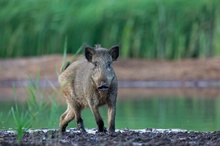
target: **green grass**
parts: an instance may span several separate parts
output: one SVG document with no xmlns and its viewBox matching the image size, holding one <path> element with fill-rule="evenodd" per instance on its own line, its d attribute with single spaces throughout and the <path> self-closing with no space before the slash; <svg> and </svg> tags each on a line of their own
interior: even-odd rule
<svg viewBox="0 0 220 146">
<path fill-rule="evenodd" d="M 26 89 L 27 89 L 28 94 L 27 103 L 21 106 L 18 106 L 16 93 L 16 89 L 14 86 L 14 89 L 15 105 L 11 107 L 11 113 L 12 114 L 8 115 L 13 117 L 14 125 L 12 128 L 13 129 L 17 132 L 17 142 L 19 143 L 21 140 L 23 136 L 28 129 L 33 128 L 33 123 L 41 123 L 43 122 L 41 118 L 39 117 L 42 117 L 42 114 L 48 118 L 46 124 L 51 126 L 55 126 L 54 125 L 52 117 L 54 117 L 56 113 L 57 105 L 53 96 L 50 97 L 51 101 L 49 102 L 54 106 L 50 106 L 50 108 L 48 108 L 49 104 L 44 98 L 44 97 L 39 88 L 38 84 L 40 76 L 40 74 L 38 74 L 35 80 L 31 79 L 29 84 Z"/>
<path fill-rule="evenodd" d="M 56 53 L 62 53 L 65 42 L 69 42 L 66 46 L 67 53 L 74 53 L 84 44 L 92 45 L 99 43 L 108 48 L 118 43 L 121 47 L 121 57 L 132 57 L 154 59 L 154 58 L 165 59 L 200 58 L 220 55 L 220 1 L 216 0 L 193 0 L 189 1 L 183 0 L 141 0 L 137 1 L 127 0 L 116 1 L 116 0 L 109 1 L 95 0 L 91 1 L 69 0 L 61 1 L 63 0 L 28 0 L 1 0 L 0 5 L 0 57 L 9 57 L 32 56 Z"/>
<path fill-rule="evenodd" d="M 24 104 L 20 106 L 18 106 L 16 93 L 16 87 L 14 86 L 13 85 L 15 103 L 11 108 L 11 112 L 9 112 L 8 117 L 13 117 L 13 128 L 17 133 L 17 142 L 20 143 L 22 139 L 23 136 L 28 129 L 33 128 L 58 128 L 59 117 L 61 114 L 57 111 L 60 111 L 60 106 L 61 106 L 57 100 L 56 99 L 55 94 L 59 94 L 59 90 L 52 83 L 51 86 L 52 90 L 53 88 L 54 94 L 48 96 L 49 101 L 45 100 L 45 94 L 42 93 L 39 87 L 40 73 L 41 72 L 38 72 L 34 80 L 30 75 L 29 83 L 27 87 L 26 88 L 28 94 L 27 99 L 27 103 Z M 67 40 L 65 43 L 63 55 L 63 59 L 62 66 L 67 62 L 66 57 L 66 50 Z M 0 113 L 0 118 L 2 118 L 4 113 Z M 75 55 L 70 59 L 70 61 L 74 59 Z M 77 55 L 81 48 L 76 52 Z M 41 119 L 45 119 L 46 116 L 46 121 Z M 2 128 L 4 128 L 3 125 Z"/>
<path fill-rule="evenodd" d="M 25 109 L 19 110 L 17 104 L 14 109 L 14 107 L 11 107 L 11 111 L 13 119 L 15 124 L 15 128 L 14 129 L 16 130 L 17 134 L 17 141 L 20 142 L 26 130 L 28 130 L 31 126 L 31 122 L 32 122 L 34 118 L 32 118 L 30 113 L 28 112 L 30 111 L 25 111 Z"/>
</svg>

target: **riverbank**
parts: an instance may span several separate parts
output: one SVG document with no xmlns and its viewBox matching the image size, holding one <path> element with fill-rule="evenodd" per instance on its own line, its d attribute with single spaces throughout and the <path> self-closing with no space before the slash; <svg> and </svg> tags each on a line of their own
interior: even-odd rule
<svg viewBox="0 0 220 146">
<path fill-rule="evenodd" d="M 208 58 L 210 59 L 188 60 L 171 61 L 161 60 L 125 59 L 120 59 L 113 64 L 114 68 L 119 80 L 123 81 L 126 80 L 132 81 L 161 80 L 220 80 L 220 58 Z M 0 59 L 0 80 L 8 80 L 29 79 L 30 77 L 35 78 L 39 73 L 41 79 L 57 80 L 57 74 L 58 74 L 63 60 L 62 55 L 52 55 L 46 56 L 27 58 L 7 59 Z"/>
<path fill-rule="evenodd" d="M 167 129 L 163 130 L 159 129 L 153 129 L 131 130 L 127 129 L 123 130 L 116 130 L 116 134 L 110 135 L 107 133 L 96 133 L 95 129 L 87 130 L 88 133 L 83 135 L 76 129 L 71 129 L 66 132 L 61 136 L 57 130 L 40 129 L 38 130 L 30 130 L 25 133 L 21 141 L 21 145 L 40 145 L 38 146 L 45 145 L 50 146 L 54 145 L 59 146 L 64 145 L 68 146 L 75 145 L 101 145 L 105 146 L 110 145 L 126 145 L 130 146 L 135 145 L 135 146 L 142 145 L 173 145 L 177 146 L 182 145 L 187 145 L 192 146 L 196 145 L 205 146 L 210 145 L 214 146 L 220 145 L 220 131 L 212 132 L 196 132 L 183 130 Z M 0 145 L 20 145 L 16 141 L 17 134 L 13 131 L 6 131 L 0 130 Z"/>
<path fill-rule="evenodd" d="M 113 64 L 116 73 L 119 81 L 144 81 L 148 82 L 153 81 L 179 81 L 183 82 L 194 81 L 197 85 L 197 81 L 220 81 L 220 58 L 208 58 L 210 59 L 188 60 L 171 61 L 159 60 L 151 60 L 129 59 L 120 59 Z M 39 77 L 41 81 L 51 81 L 56 82 L 63 59 L 62 55 L 52 55 L 46 56 L 27 58 L 7 59 L 0 59 L 0 82 L 16 82 L 30 80 L 30 77 L 33 81 Z M 187 86 L 183 87 L 176 87 L 171 89 L 168 87 L 162 87 L 132 88 L 119 88 L 119 98 L 127 98 L 137 96 L 146 96 L 150 95 L 163 96 L 175 95 L 182 96 L 198 96 L 202 95 L 203 96 L 216 97 L 220 95 L 218 87 L 210 88 L 197 87 L 191 88 Z M 14 100 L 14 92 L 12 88 L 13 84 L 6 87 L 4 86 L 0 87 L 1 100 Z M 26 88 L 18 87 L 16 89 L 16 96 L 19 97 L 18 100 L 25 100 L 25 96 L 27 96 Z M 47 92 L 47 94 L 51 94 L 55 93 L 52 87 L 47 88 L 43 86 L 39 89 L 41 89 L 42 93 Z M 72 56 L 68 56 L 69 58 Z"/>
</svg>

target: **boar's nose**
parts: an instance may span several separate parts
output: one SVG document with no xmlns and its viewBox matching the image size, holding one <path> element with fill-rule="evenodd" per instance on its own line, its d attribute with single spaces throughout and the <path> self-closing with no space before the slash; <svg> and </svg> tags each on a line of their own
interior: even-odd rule
<svg viewBox="0 0 220 146">
<path fill-rule="evenodd" d="M 108 91 L 109 89 L 109 84 L 108 86 L 107 82 L 103 81 L 102 80 L 99 86 L 98 85 L 98 90 L 101 91 Z"/>
</svg>

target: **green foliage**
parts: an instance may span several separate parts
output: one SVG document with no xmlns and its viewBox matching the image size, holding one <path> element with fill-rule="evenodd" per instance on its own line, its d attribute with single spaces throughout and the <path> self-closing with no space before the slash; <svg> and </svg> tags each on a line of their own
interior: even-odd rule
<svg viewBox="0 0 220 146">
<path fill-rule="evenodd" d="M 84 43 L 92 45 L 99 43 L 106 47 L 110 47 L 115 44 L 121 45 L 121 56 L 126 57 L 155 58 L 175 59 L 188 58 L 194 58 L 214 56 L 220 54 L 220 44 L 218 40 L 220 39 L 220 1 L 216 0 L 193 0 L 189 1 L 183 0 L 140 0 L 136 1 L 130 0 L 124 0 L 118 1 L 114 0 L 108 1 L 95 0 L 91 1 L 69 0 L 18 0 L 1 0 L 0 5 L 0 57 L 7 57 L 30 56 L 63 52 L 63 45 L 66 42 L 67 53 L 74 53 Z"/>
<path fill-rule="evenodd" d="M 34 125 L 34 128 L 38 127 L 39 128 L 43 128 L 40 126 L 44 125 L 48 125 L 44 127 L 51 128 L 53 128 L 58 126 L 59 114 L 61 113 L 58 113 L 59 106 L 56 101 L 54 95 L 50 95 L 49 97 L 50 101 L 45 100 L 45 95 L 42 94 L 40 89 L 39 88 L 39 84 L 40 74 L 38 74 L 35 80 L 31 79 L 26 89 L 29 94 L 28 95 L 27 99 L 27 103 L 24 104 L 19 106 L 16 100 L 16 90 L 15 86 L 14 89 L 15 105 L 11 107 L 11 113 L 8 117 L 12 116 L 13 118 L 14 124 L 13 129 L 15 129 L 17 133 L 17 142 L 21 142 L 23 136 L 26 131 Z M 53 85 L 54 92 L 58 92 L 56 88 Z M 0 112 L 0 117 L 3 116 Z"/>
<path fill-rule="evenodd" d="M 26 130 L 27 130 L 31 127 L 31 123 L 33 119 L 31 118 L 30 117 L 29 112 L 24 110 L 25 109 L 19 110 L 17 104 L 14 109 L 14 107 L 11 108 L 11 112 L 13 117 L 14 123 L 15 121 L 15 127 L 16 125 L 15 129 L 17 133 L 17 141 L 20 142 Z"/>
</svg>

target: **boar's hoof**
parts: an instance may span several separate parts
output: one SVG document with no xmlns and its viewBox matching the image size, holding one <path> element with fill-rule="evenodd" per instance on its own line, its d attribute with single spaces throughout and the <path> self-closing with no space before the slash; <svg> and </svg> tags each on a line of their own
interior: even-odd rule
<svg viewBox="0 0 220 146">
<path fill-rule="evenodd" d="M 62 135 L 64 134 L 65 130 L 66 129 L 60 128 L 59 130 L 59 134 Z"/>
<path fill-rule="evenodd" d="M 87 134 L 87 131 L 84 129 L 80 128 L 80 132 L 83 134 Z"/>
<path fill-rule="evenodd" d="M 108 132 L 106 128 L 105 129 L 105 126 L 103 130 L 98 130 L 94 133 L 98 134 L 102 134 L 100 133 L 106 134 Z"/>
<path fill-rule="evenodd" d="M 61 133 L 65 132 L 66 130 L 66 126 L 67 128 L 68 124 L 64 124 L 66 125 L 60 126 L 59 131 Z"/>
</svg>

